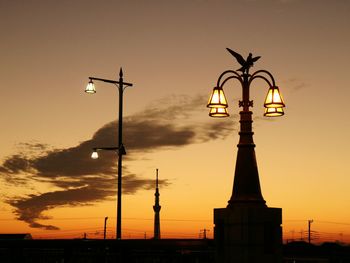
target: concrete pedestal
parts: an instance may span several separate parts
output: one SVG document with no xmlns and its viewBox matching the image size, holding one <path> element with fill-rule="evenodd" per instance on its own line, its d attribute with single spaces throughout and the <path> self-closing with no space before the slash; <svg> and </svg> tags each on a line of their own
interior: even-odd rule
<svg viewBox="0 0 350 263">
<path fill-rule="evenodd" d="M 214 235 L 217 251 L 216 259 L 218 263 L 282 263 L 282 208 L 270 208 L 263 206 L 241 205 L 234 205 L 228 208 L 224 208 L 214 209 Z"/>
</svg>

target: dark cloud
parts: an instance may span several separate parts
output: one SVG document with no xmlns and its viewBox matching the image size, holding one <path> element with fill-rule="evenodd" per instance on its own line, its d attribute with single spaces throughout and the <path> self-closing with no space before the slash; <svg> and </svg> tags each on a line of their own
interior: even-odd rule
<svg viewBox="0 0 350 263">
<path fill-rule="evenodd" d="M 200 136 L 202 142 L 205 142 L 210 140 L 223 139 L 230 135 L 232 135 L 232 131 L 234 130 L 234 124 L 233 120 L 238 118 L 237 114 L 232 116 L 231 115 L 230 120 L 222 121 L 223 120 L 219 121 L 210 122 L 206 123 L 204 127 L 202 127 L 203 131 L 197 136 Z"/>
<path fill-rule="evenodd" d="M 30 227 L 36 228 L 40 228 L 48 230 L 57 230 L 60 229 L 56 226 L 38 223 L 38 220 L 51 219 L 43 215 L 43 212 L 56 207 L 62 207 L 67 206 L 71 207 L 77 206 L 90 205 L 100 201 L 111 199 L 116 196 L 116 177 L 112 176 L 95 177 L 85 178 L 79 181 L 65 180 L 56 182 L 58 186 L 60 186 L 67 189 L 28 196 L 6 201 L 15 208 L 15 213 L 18 219 L 28 223 Z M 136 175 L 123 176 L 123 194 L 132 194 L 141 189 L 150 189 L 154 188 L 154 180 L 138 178 Z M 160 184 L 165 185 L 169 183 L 165 180 L 160 180 Z M 71 187 L 77 187 L 79 188 L 69 189 Z"/>
<path fill-rule="evenodd" d="M 76 189 L 68 189 L 60 191 L 49 192 L 38 195 L 31 195 L 27 197 L 21 198 L 7 202 L 11 205 L 16 208 L 15 213 L 18 217 L 18 219 L 28 223 L 30 227 L 37 228 L 42 228 L 48 230 L 56 230 L 60 228 L 52 225 L 44 225 L 37 222 L 40 219 L 49 219 L 41 214 L 46 210 L 61 206 L 70 205 L 68 206 L 84 205 L 90 202 L 95 201 L 101 200 L 106 197 L 112 194 L 110 191 L 102 189 L 97 189 L 90 186 L 80 188 Z"/>
<path fill-rule="evenodd" d="M 17 148 L 23 152 L 28 152 L 37 153 L 41 151 L 45 151 L 49 149 L 49 145 L 34 141 L 30 141 L 32 142 L 22 142 L 17 144 Z"/>
<path fill-rule="evenodd" d="M 113 121 L 105 125 L 95 132 L 91 139 L 82 142 L 76 146 L 65 149 L 51 149 L 47 145 L 39 143 L 22 143 L 19 153 L 7 157 L 0 168 L 0 174 L 4 177 L 11 177 L 13 183 L 25 183 L 23 174 L 27 175 L 32 180 L 49 183 L 61 190 L 23 197 L 7 202 L 14 207 L 19 220 L 25 221 L 32 227 L 37 227 L 47 229 L 57 229 L 53 226 L 40 224 L 36 221 L 43 218 L 42 212 L 58 206 L 71 206 L 82 205 L 105 200 L 115 195 L 116 181 L 115 176 L 117 171 L 116 152 L 101 152 L 101 158 L 94 160 L 89 157 L 93 147 L 105 147 L 116 146 L 116 138 L 118 138 L 117 121 Z M 194 122 L 192 114 L 203 112 L 206 99 L 200 96 L 195 98 L 179 97 L 173 97 L 167 100 L 167 106 L 160 106 L 162 101 L 156 102 L 143 111 L 124 118 L 123 127 L 123 142 L 127 150 L 126 161 L 130 161 L 145 157 L 146 153 L 162 149 L 172 149 L 196 143 L 201 143 L 211 140 L 222 139 L 232 133 L 233 121 L 209 120 L 202 122 Z M 131 174 L 128 170 L 129 166 L 123 169 L 123 194 L 132 194 L 141 189 L 151 189 L 154 182 L 149 179 L 144 179 L 137 175 Z M 163 185 L 170 182 L 162 181 Z"/>
<path fill-rule="evenodd" d="M 24 156 L 20 154 L 16 154 L 7 158 L 4 162 L 1 168 L 1 171 L 5 171 L 11 174 L 16 174 L 22 172 L 26 172 L 31 169 L 29 168 L 31 167 L 30 160 L 29 160 Z"/>
<path fill-rule="evenodd" d="M 203 109 L 205 102 L 202 97 L 197 97 L 193 99 L 184 98 L 180 97 L 179 102 L 171 104 L 166 107 L 152 106 L 141 112 L 133 115 L 125 117 L 123 131 L 124 137 L 123 142 L 126 148 L 127 152 L 126 158 L 130 160 L 138 157 L 142 153 L 158 150 L 161 148 L 175 148 L 188 145 L 226 137 L 233 129 L 233 122 L 228 120 L 215 120 L 209 119 L 204 122 L 198 122 L 194 123 L 191 114 L 195 113 L 199 109 Z M 32 155 L 18 154 L 8 157 L 0 168 L 2 172 L 6 172 L 14 174 L 24 172 L 30 172 L 35 173 L 37 177 L 55 178 L 67 176 L 78 178 L 99 174 L 114 174 L 116 171 L 116 154 L 112 152 L 103 152 L 103 157 L 96 160 L 89 158 L 93 147 L 100 147 L 117 146 L 110 143 L 115 141 L 118 136 L 117 121 L 113 121 L 105 125 L 95 132 L 92 139 L 81 142 L 79 145 L 65 149 L 58 149 L 48 150 L 41 155 L 32 157 Z"/>
</svg>

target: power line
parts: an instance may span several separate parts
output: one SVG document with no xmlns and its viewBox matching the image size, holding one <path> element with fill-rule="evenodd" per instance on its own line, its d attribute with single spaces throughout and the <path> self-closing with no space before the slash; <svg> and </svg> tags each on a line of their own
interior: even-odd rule
<svg viewBox="0 0 350 263">
<path fill-rule="evenodd" d="M 51 218 L 47 220 L 54 220 L 52 221 L 61 220 L 87 220 L 100 219 L 105 217 L 78 217 L 80 218 L 75 217 L 73 218 Z M 174 219 L 170 218 L 168 219 L 162 219 L 162 221 L 180 221 L 189 222 L 212 222 L 212 220 L 206 219 Z M 150 221 L 154 219 L 152 218 L 123 218 L 123 220 L 148 220 Z M 13 219 L 0 219 L 0 221 L 10 221 L 17 220 L 19 219 L 15 219 L 11 218 Z M 115 220 L 116 217 L 108 217 Z"/>
<path fill-rule="evenodd" d="M 162 221 L 166 221 L 193 222 L 212 222 L 212 220 L 210 219 L 185 219 L 163 218 Z M 91 220 L 104 218 L 104 216 L 100 216 L 102 217 L 73 217 L 53 218 L 47 220 L 55 220 L 53 221 L 60 220 Z M 331 224 L 346 225 L 350 226 L 350 223 L 341 222 L 327 221 L 318 220 L 314 220 L 314 222 L 321 223 Z M 152 218 L 142 218 L 126 217 L 122 219 L 125 220 L 148 220 L 150 221 L 154 219 Z M 303 219 L 294 219 L 292 220 L 283 220 L 283 222 L 304 222 L 308 220 Z M 0 221 L 10 221 L 17 220 L 19 219 L 11 218 L 0 218 Z M 114 220 L 117 218 L 115 217 L 109 217 L 109 218 Z"/>
<path fill-rule="evenodd" d="M 315 220 L 315 222 L 320 223 L 333 224 L 342 225 L 346 225 L 350 226 L 350 223 L 338 222 L 327 221 L 323 221 Z"/>
</svg>

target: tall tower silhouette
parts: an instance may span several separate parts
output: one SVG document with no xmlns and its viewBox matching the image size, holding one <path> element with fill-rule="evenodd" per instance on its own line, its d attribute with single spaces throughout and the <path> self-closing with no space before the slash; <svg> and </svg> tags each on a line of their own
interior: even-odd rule
<svg viewBox="0 0 350 263">
<path fill-rule="evenodd" d="M 153 207 L 154 213 L 155 211 L 154 222 L 154 239 L 160 239 L 160 217 L 159 213 L 161 209 L 161 207 L 159 204 L 159 199 L 160 193 L 159 195 L 158 180 L 158 169 L 156 169 L 156 185 L 155 200 L 155 204 Z"/>
</svg>

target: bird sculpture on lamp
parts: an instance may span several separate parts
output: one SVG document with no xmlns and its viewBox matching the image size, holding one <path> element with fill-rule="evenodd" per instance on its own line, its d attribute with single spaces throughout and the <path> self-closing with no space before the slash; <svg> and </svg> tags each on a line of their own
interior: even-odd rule
<svg viewBox="0 0 350 263">
<path fill-rule="evenodd" d="M 249 68 L 253 66 L 254 62 L 255 62 L 262 56 L 253 57 L 251 52 L 249 54 L 246 60 L 239 54 L 236 52 L 228 48 L 226 49 L 235 57 L 237 61 L 242 67 L 236 71 L 241 71 L 242 73 L 249 74 Z"/>
</svg>

